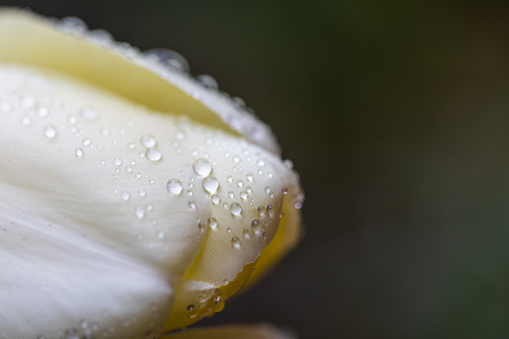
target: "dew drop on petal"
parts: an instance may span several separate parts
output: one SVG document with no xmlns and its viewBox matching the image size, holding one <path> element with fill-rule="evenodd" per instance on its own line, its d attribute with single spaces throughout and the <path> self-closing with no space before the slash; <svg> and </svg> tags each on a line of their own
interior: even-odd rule
<svg viewBox="0 0 509 339">
<path fill-rule="evenodd" d="M 146 156 L 149 160 L 154 161 L 158 161 L 162 158 L 162 154 L 158 149 L 154 148 L 149 148 L 146 153 Z"/>
<path fill-rule="evenodd" d="M 57 135 L 57 131 L 55 127 L 52 125 L 46 125 L 44 128 L 43 133 L 44 131 L 44 136 L 50 139 L 52 139 Z"/>
<path fill-rule="evenodd" d="M 169 192 L 175 195 L 177 195 L 181 193 L 183 188 L 181 182 L 177 179 L 170 179 L 167 184 L 167 188 Z"/>
<path fill-rule="evenodd" d="M 208 219 L 208 224 L 211 229 L 216 229 L 218 224 L 216 219 L 212 217 Z"/>
<path fill-rule="evenodd" d="M 26 116 L 25 116 L 21 119 L 21 123 L 25 126 L 27 126 L 31 124 L 32 120 L 30 117 Z"/>
<path fill-rule="evenodd" d="M 189 200 L 188 205 L 191 210 L 195 210 L 196 208 L 196 202 L 194 201 L 190 201 Z"/>
<path fill-rule="evenodd" d="M 113 161 L 116 166 L 120 166 L 122 164 L 122 160 L 119 158 L 115 158 L 114 161 Z"/>
<path fill-rule="evenodd" d="M 237 203 L 235 202 L 233 203 L 232 203 L 230 207 L 230 211 L 233 215 L 237 215 L 237 216 L 241 214 L 242 210 L 241 206 Z"/>
<path fill-rule="evenodd" d="M 137 206 L 135 209 L 135 214 L 137 218 L 141 220 L 145 215 L 145 209 L 141 206 Z"/>
<path fill-rule="evenodd" d="M 212 167 L 209 161 L 205 159 L 197 159 L 193 164 L 193 169 L 195 173 L 199 175 L 204 177 L 208 176 L 211 172 L 212 171 Z"/>
<path fill-rule="evenodd" d="M 150 148 L 154 147 L 157 143 L 157 141 L 152 135 L 148 134 L 141 137 L 140 141 L 142 145 L 148 148 Z"/>
<path fill-rule="evenodd" d="M 90 121 L 94 121 L 98 120 L 99 116 L 99 115 L 96 110 L 90 107 L 86 107 L 81 109 L 80 114 L 84 119 Z"/>
<path fill-rule="evenodd" d="M 240 239 L 236 236 L 234 236 L 231 240 L 232 246 L 237 249 L 240 249 L 240 244 L 241 246 Z"/>
<path fill-rule="evenodd" d="M 216 177 L 212 176 L 207 176 L 207 177 L 203 179 L 202 187 L 208 192 L 212 194 L 216 192 L 219 186 L 219 182 Z"/>
<path fill-rule="evenodd" d="M 209 75 L 204 74 L 196 76 L 196 80 L 203 86 L 206 88 L 213 89 L 218 89 L 218 84 L 216 80 L 211 76 Z"/>
<path fill-rule="evenodd" d="M 82 148 L 78 148 L 80 147 L 76 148 L 75 149 L 75 156 L 79 158 L 81 158 L 83 156 L 83 152 Z"/>
<path fill-rule="evenodd" d="M 219 204 L 220 200 L 220 199 L 219 195 L 215 194 L 214 193 L 211 197 L 211 202 L 216 205 Z"/>
<path fill-rule="evenodd" d="M 243 233 L 244 238 L 249 239 L 250 237 L 250 231 L 247 229 L 245 229 L 244 228 Z"/>
<path fill-rule="evenodd" d="M 254 178 L 253 174 L 249 172 L 246 174 L 246 179 L 250 182 L 252 182 Z"/>
<path fill-rule="evenodd" d="M 125 191 L 121 193 L 121 196 L 122 200 L 127 201 L 130 199 L 130 195 L 129 192 Z"/>
<path fill-rule="evenodd" d="M 259 234 L 261 230 L 261 223 L 258 219 L 254 219 L 251 224 L 251 227 L 255 233 L 255 234 Z"/>
</svg>

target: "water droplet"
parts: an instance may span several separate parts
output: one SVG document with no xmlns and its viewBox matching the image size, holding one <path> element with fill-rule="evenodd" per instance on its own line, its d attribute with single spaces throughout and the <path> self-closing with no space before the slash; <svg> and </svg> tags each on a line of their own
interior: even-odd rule
<svg viewBox="0 0 509 339">
<path fill-rule="evenodd" d="M 148 148 L 150 148 L 154 147 L 157 143 L 157 141 L 152 135 L 148 134 L 141 137 L 140 141 L 142 145 Z"/>
<path fill-rule="evenodd" d="M 80 115 L 86 120 L 90 121 L 94 121 L 98 120 L 99 116 L 99 115 L 96 110 L 90 107 L 85 107 L 80 110 Z"/>
<path fill-rule="evenodd" d="M 136 161 L 132 159 L 132 160 L 129 161 L 130 165 L 135 166 L 136 165 Z"/>
<path fill-rule="evenodd" d="M 156 234 L 158 239 L 163 239 L 164 237 L 164 232 L 162 231 L 158 231 Z"/>
<path fill-rule="evenodd" d="M 79 158 L 81 158 L 83 156 L 83 152 L 82 148 L 78 148 L 80 147 L 76 148 L 75 149 L 75 156 Z"/>
<path fill-rule="evenodd" d="M 182 55 L 175 51 L 169 49 L 159 48 L 153 48 L 155 49 L 150 49 L 144 52 L 147 56 L 153 59 L 166 66 L 175 70 L 188 73 L 191 70 L 187 61 Z"/>
<path fill-rule="evenodd" d="M 189 200 L 188 205 L 191 210 L 195 210 L 196 208 L 196 202 L 194 201 L 190 201 Z"/>
<path fill-rule="evenodd" d="M 135 214 L 137 218 L 141 220 L 145 215 L 145 209 L 141 206 L 137 206 L 135 209 Z"/>
<path fill-rule="evenodd" d="M 249 172 L 246 174 L 246 179 L 250 182 L 252 182 L 254 178 L 253 174 Z"/>
<path fill-rule="evenodd" d="M 252 188 L 249 186 L 247 186 L 246 189 L 247 193 L 252 193 Z"/>
<path fill-rule="evenodd" d="M 233 181 L 233 177 L 229 175 L 228 177 L 227 175 L 227 182 L 230 183 Z"/>
<path fill-rule="evenodd" d="M 257 164 L 259 165 L 257 166 L 263 167 L 265 165 L 265 161 L 262 159 L 258 159 Z"/>
<path fill-rule="evenodd" d="M 180 194 L 183 188 L 181 182 L 177 179 L 172 179 L 168 181 L 167 186 L 168 191 L 173 194 L 176 195 Z"/>
<path fill-rule="evenodd" d="M 265 208 L 262 206 L 258 206 L 257 211 L 257 213 L 261 216 L 265 215 Z"/>
<path fill-rule="evenodd" d="M 241 214 L 242 210 L 241 206 L 237 203 L 235 202 L 233 203 L 232 203 L 230 207 L 230 211 L 233 215 L 237 215 L 237 216 Z"/>
<path fill-rule="evenodd" d="M 215 194 L 214 193 L 211 197 L 212 204 L 213 202 L 215 205 L 219 204 L 220 200 L 220 199 L 219 195 Z"/>
<path fill-rule="evenodd" d="M 203 86 L 206 88 L 213 89 L 218 89 L 218 84 L 216 80 L 211 76 L 209 75 L 204 74 L 196 76 L 196 80 Z"/>
<path fill-rule="evenodd" d="M 22 108 L 29 109 L 29 108 L 33 108 L 36 104 L 37 101 L 35 97 L 31 96 L 26 96 L 22 98 L 21 103 Z"/>
<path fill-rule="evenodd" d="M 274 207 L 272 205 L 268 205 L 266 209 L 266 210 L 269 215 L 273 215 L 275 211 Z"/>
<path fill-rule="evenodd" d="M 218 224 L 216 219 L 212 217 L 208 219 L 208 224 L 211 229 L 216 229 Z"/>
<path fill-rule="evenodd" d="M 241 159 L 240 158 L 238 155 L 234 155 L 232 159 L 234 163 L 239 163 Z"/>
<path fill-rule="evenodd" d="M 244 200 L 246 200 L 248 197 L 248 193 L 245 191 L 241 191 L 240 193 L 240 197 Z"/>
<path fill-rule="evenodd" d="M 84 138 L 82 142 L 84 146 L 90 146 L 91 144 L 91 140 L 87 138 Z"/>
<path fill-rule="evenodd" d="M 122 164 L 122 160 L 119 158 L 115 158 L 113 162 L 114 162 L 115 165 L 120 166 Z"/>
<path fill-rule="evenodd" d="M 158 149 L 154 148 L 149 148 L 146 153 L 146 156 L 149 160 L 154 161 L 158 161 L 162 158 L 162 154 Z"/>
<path fill-rule="evenodd" d="M 202 185 L 204 189 L 208 192 L 212 194 L 216 192 L 219 186 L 219 182 L 216 177 L 212 176 L 207 176 L 207 177 L 203 179 Z"/>
<path fill-rule="evenodd" d="M 294 166 L 293 162 L 291 160 L 287 159 L 283 161 L 284 166 L 289 170 L 292 170 Z"/>
<path fill-rule="evenodd" d="M 110 132 L 109 131 L 107 128 L 102 128 L 100 131 L 100 133 L 104 136 L 108 136 Z"/>
<path fill-rule="evenodd" d="M 126 191 L 125 191 L 121 193 L 121 196 L 122 200 L 127 201 L 130 199 L 130 194 Z"/>
<path fill-rule="evenodd" d="M 132 167 L 128 166 L 124 169 L 129 173 L 131 173 L 133 171 Z"/>
<path fill-rule="evenodd" d="M 135 148 L 135 144 L 131 142 L 128 143 L 128 148 L 130 149 L 134 149 Z"/>
<path fill-rule="evenodd" d="M 259 234 L 261 231 L 261 223 L 258 219 L 254 219 L 251 224 L 251 227 L 255 233 L 255 234 Z"/>
<path fill-rule="evenodd" d="M 300 202 L 296 202 L 294 205 L 295 208 L 297 209 L 301 209 L 303 204 Z"/>
<path fill-rule="evenodd" d="M 229 191 L 228 194 L 229 198 L 233 199 L 235 196 L 233 191 Z"/>
<path fill-rule="evenodd" d="M 247 229 L 245 229 L 244 228 L 243 233 L 244 238 L 249 239 L 250 237 L 250 231 Z"/>
<path fill-rule="evenodd" d="M 32 120 L 30 117 L 26 116 L 25 116 L 21 119 L 21 123 L 25 126 L 27 126 L 31 124 Z"/>
<path fill-rule="evenodd" d="M 238 181 L 237 179 L 236 185 L 239 187 L 243 187 L 244 184 L 242 180 L 240 178 Z"/>
<path fill-rule="evenodd" d="M 77 122 L 78 121 L 76 116 L 71 115 L 71 116 L 68 117 L 68 122 L 71 124 L 76 124 Z M 38 111 L 41 112 L 42 108 Z"/>
<path fill-rule="evenodd" d="M 197 159 L 193 164 L 193 169 L 195 173 L 199 175 L 204 177 L 208 176 L 211 172 L 212 171 L 212 167 L 209 161 L 205 159 Z"/>
<path fill-rule="evenodd" d="M 288 194 L 288 189 L 289 188 L 285 187 L 282 189 L 283 194 L 286 194 L 284 195 Z"/>
<path fill-rule="evenodd" d="M 55 127 L 52 125 L 46 125 L 44 128 L 43 133 L 44 131 L 44 136 L 50 139 L 52 139 L 57 135 L 57 131 Z"/>
<path fill-rule="evenodd" d="M 268 194 L 272 193 L 271 192 L 271 190 L 270 186 L 266 186 L 265 188 L 265 192 Z"/>
<path fill-rule="evenodd" d="M 140 196 L 141 197 L 145 197 L 147 193 L 146 192 L 144 189 L 140 188 L 138 191 L 138 192 Z"/>
<path fill-rule="evenodd" d="M 240 244 L 241 246 L 240 239 L 236 236 L 234 236 L 231 240 L 232 246 L 237 249 L 240 249 Z"/>
</svg>

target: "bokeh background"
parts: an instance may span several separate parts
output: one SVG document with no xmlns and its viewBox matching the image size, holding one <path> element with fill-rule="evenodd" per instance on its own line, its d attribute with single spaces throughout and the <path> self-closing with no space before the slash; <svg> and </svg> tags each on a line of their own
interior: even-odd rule
<svg viewBox="0 0 509 339">
<path fill-rule="evenodd" d="M 162 47 L 174 48 L 189 59 L 192 74 L 210 74 L 218 80 L 221 89 L 245 99 L 278 135 L 285 158 L 291 158 L 301 175 L 307 198 L 303 211 L 307 234 L 298 247 L 260 284 L 229 303 L 223 312 L 203 321 L 201 325 L 268 322 L 297 331 L 300 338 L 509 338 L 509 2 L 485 1 L 383 1 L 369 0 L 273 1 L 147 1 L 0 1 L 0 4 L 31 8 L 36 12 L 55 17 L 74 15 L 84 19 L 91 28 L 105 28 L 119 41 L 127 41 L 143 49 Z"/>
</svg>

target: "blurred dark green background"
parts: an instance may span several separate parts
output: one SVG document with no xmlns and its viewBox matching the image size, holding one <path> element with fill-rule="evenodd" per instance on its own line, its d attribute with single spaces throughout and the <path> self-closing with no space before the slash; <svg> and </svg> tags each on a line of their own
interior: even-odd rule
<svg viewBox="0 0 509 339">
<path fill-rule="evenodd" d="M 270 322 L 296 330 L 301 338 L 509 338 L 509 2 L 386 1 L 348 0 L 322 1 L 121 1 L 0 1 L 4 5 L 28 6 L 38 13 L 59 17 L 70 15 L 81 17 L 93 28 L 105 28 L 118 39 L 142 48 L 169 47 L 187 56 L 193 75 L 208 73 L 217 78 L 221 89 L 243 98 L 276 131 L 286 157 L 292 159 L 301 174 L 307 197 L 303 210 L 307 231 L 305 239 L 265 281 L 228 304 L 224 311 L 200 324 Z"/>
</svg>

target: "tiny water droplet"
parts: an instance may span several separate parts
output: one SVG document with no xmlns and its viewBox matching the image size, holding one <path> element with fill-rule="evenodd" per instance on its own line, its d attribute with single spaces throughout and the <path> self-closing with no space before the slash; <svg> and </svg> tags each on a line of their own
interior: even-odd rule
<svg viewBox="0 0 509 339">
<path fill-rule="evenodd" d="M 257 166 L 263 167 L 265 165 L 265 161 L 262 159 L 258 159 L 257 164 L 259 165 Z"/>
<path fill-rule="evenodd" d="M 262 206 L 258 206 L 257 211 L 257 213 L 261 216 L 265 215 L 265 208 Z"/>
<path fill-rule="evenodd" d="M 84 138 L 82 142 L 84 146 L 90 146 L 91 144 L 91 140 L 87 138 Z"/>
<path fill-rule="evenodd" d="M 211 76 L 209 75 L 204 74 L 196 76 L 196 80 L 203 86 L 206 88 L 213 89 L 218 89 L 218 84 L 216 80 Z"/>
<path fill-rule="evenodd" d="M 246 200 L 248 197 L 248 193 L 245 191 L 241 191 L 240 193 L 240 197 L 244 200 Z"/>
<path fill-rule="evenodd" d="M 164 232 L 162 231 L 158 231 L 156 234 L 158 239 L 163 239 L 164 237 Z"/>
<path fill-rule="evenodd" d="M 119 158 L 115 158 L 114 161 L 113 161 L 116 166 L 120 166 L 122 164 L 122 160 Z"/>
<path fill-rule="evenodd" d="M 248 172 L 246 175 L 246 179 L 250 182 L 252 182 L 254 179 L 254 177 L 252 173 Z"/>
<path fill-rule="evenodd" d="M 130 199 L 130 195 L 129 192 L 125 191 L 121 193 L 121 196 L 122 200 L 127 201 Z"/>
<path fill-rule="evenodd" d="M 229 191 L 228 194 L 229 198 L 233 199 L 235 196 L 233 191 Z"/>
<path fill-rule="evenodd" d="M 191 210 L 195 210 L 196 208 L 196 202 L 194 201 L 190 201 L 189 200 L 188 205 Z"/>
<path fill-rule="evenodd" d="M 197 159 L 193 164 L 193 169 L 195 173 L 199 175 L 204 177 L 208 176 L 211 172 L 212 171 L 212 167 L 209 161 L 201 158 L 202 159 Z"/>
<path fill-rule="evenodd" d="M 230 175 L 228 176 L 227 177 L 227 182 L 230 183 L 233 181 L 233 177 Z"/>
<path fill-rule="evenodd" d="M 37 115 L 40 117 L 44 117 L 48 116 L 49 112 L 49 111 L 46 107 L 42 107 L 37 111 Z M 69 122 L 72 124 L 72 123 L 70 120 Z M 76 119 L 75 116 L 74 119 Z M 74 123 L 76 123 L 75 121 Z"/>
<path fill-rule="evenodd" d="M 249 239 L 250 237 L 250 231 L 247 229 L 245 229 L 244 228 L 243 233 L 244 238 Z"/>
<path fill-rule="evenodd" d="M 162 158 L 162 154 L 158 149 L 154 148 L 149 148 L 146 153 L 146 156 L 149 160 L 154 161 L 158 161 Z"/>
<path fill-rule="evenodd" d="M 272 205 L 268 205 L 266 209 L 266 210 L 269 215 L 273 215 L 275 211 L 274 207 Z"/>
<path fill-rule="evenodd" d="M 147 193 L 146 192 L 144 189 L 140 188 L 138 191 L 138 192 L 140 196 L 141 197 L 145 197 Z"/>
<path fill-rule="evenodd" d="M 271 190 L 270 186 L 266 186 L 265 188 L 265 192 L 268 194 L 272 193 L 271 192 Z"/>
<path fill-rule="evenodd" d="M 46 125 L 44 128 L 43 133 L 44 131 L 44 136 L 50 139 L 52 139 L 57 135 L 57 131 L 55 127 L 52 125 Z"/>
<path fill-rule="evenodd" d="M 232 203 L 230 207 L 230 211 L 233 215 L 237 215 L 237 216 L 241 214 L 242 210 L 241 206 L 237 203 L 235 202 L 233 203 Z"/>
<path fill-rule="evenodd" d="M 181 182 L 177 179 L 170 179 L 167 184 L 167 188 L 169 192 L 175 195 L 176 195 L 180 194 L 183 188 Z"/>
<path fill-rule="evenodd" d="M 240 158 L 238 155 L 234 155 L 232 159 L 234 163 L 239 163 L 241 159 Z"/>
<path fill-rule="evenodd" d="M 31 124 L 32 120 L 30 117 L 26 116 L 25 116 L 21 119 L 21 123 L 25 126 L 27 126 Z"/>
</svg>

